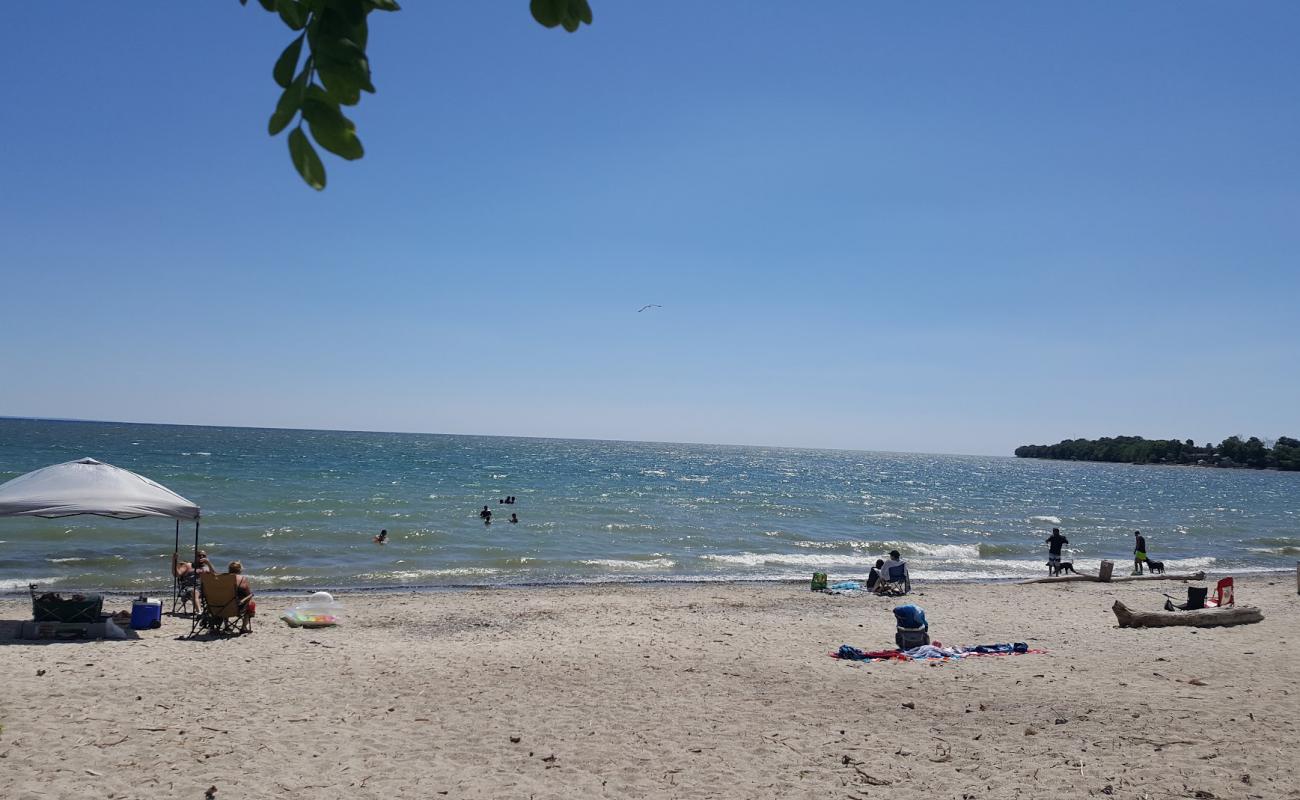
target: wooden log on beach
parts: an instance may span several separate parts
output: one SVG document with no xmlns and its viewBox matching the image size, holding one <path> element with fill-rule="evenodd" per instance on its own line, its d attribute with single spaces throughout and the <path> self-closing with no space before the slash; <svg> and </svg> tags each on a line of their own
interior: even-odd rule
<svg viewBox="0 0 1300 800">
<path fill-rule="evenodd" d="M 1260 609 L 1250 606 L 1239 606 L 1223 608 L 1212 608 L 1187 611 L 1163 611 L 1153 612 L 1133 611 L 1120 601 L 1116 601 L 1112 608 L 1116 616 L 1120 627 L 1158 627 L 1179 626 L 1210 627 L 1231 626 L 1254 623 L 1262 621 L 1263 615 Z"/>
<path fill-rule="evenodd" d="M 1148 574 L 1136 576 L 1115 576 L 1106 581 L 1097 575 L 1085 573 L 1078 573 L 1071 575 L 1035 578 L 1021 581 L 1020 585 L 1043 583 L 1086 582 L 1117 582 L 1159 580 L 1200 581 L 1205 579 L 1204 571 L 1185 574 L 1172 573 Z"/>
</svg>

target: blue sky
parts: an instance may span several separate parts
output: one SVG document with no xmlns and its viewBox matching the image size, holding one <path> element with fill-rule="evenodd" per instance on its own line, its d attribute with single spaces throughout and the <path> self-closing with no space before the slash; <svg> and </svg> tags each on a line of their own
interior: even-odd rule
<svg viewBox="0 0 1300 800">
<path fill-rule="evenodd" d="M 371 55 L 377 92 L 352 111 L 368 154 L 356 164 L 327 158 L 330 187 L 320 195 L 303 186 L 264 124 L 278 94 L 269 68 L 291 34 L 260 8 L 213 3 L 20 3 L 7 10 L 5 137 L 0 153 L 0 414 L 169 422 L 689 441 L 1004 454 L 1019 444 L 1116 433 L 1216 440 L 1231 434 L 1300 435 L 1300 82 L 1300 5 L 1289 2 L 893 3 L 593 2 L 597 24 L 572 35 L 537 27 L 523 2 L 456 4 L 410 0 L 399 14 L 372 17 Z"/>
</svg>

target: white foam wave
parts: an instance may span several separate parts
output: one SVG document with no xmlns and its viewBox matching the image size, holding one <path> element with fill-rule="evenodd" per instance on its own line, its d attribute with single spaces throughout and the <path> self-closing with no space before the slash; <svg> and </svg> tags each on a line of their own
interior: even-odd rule
<svg viewBox="0 0 1300 800">
<path fill-rule="evenodd" d="M 941 544 L 907 543 L 901 549 L 919 558 L 952 559 L 960 560 L 967 559 L 979 559 L 980 555 L 979 545 L 955 544 Z"/>
<path fill-rule="evenodd" d="M 577 563 L 585 565 L 621 570 L 668 569 L 675 566 L 676 562 L 667 558 L 656 558 L 642 561 L 611 559 L 595 559 L 581 560 Z"/>
<path fill-rule="evenodd" d="M 611 523 L 604 526 L 604 530 L 611 531 L 644 530 L 651 531 L 656 529 L 654 525 L 643 523 Z"/>
<path fill-rule="evenodd" d="M 1061 520 L 1058 516 L 1044 515 L 1036 515 L 1028 517 L 1027 521 L 1032 523 L 1037 522 L 1059 525 L 1061 524 Z"/>
<path fill-rule="evenodd" d="M 667 471 L 659 469 L 647 469 L 641 470 L 641 474 L 648 476 L 665 477 L 668 475 Z"/>
<path fill-rule="evenodd" d="M 808 567 L 819 566 L 860 566 L 870 568 L 876 559 L 874 556 L 861 556 L 845 554 L 802 554 L 780 553 L 743 553 L 739 554 L 702 554 L 700 559 L 750 567 L 770 565 L 795 565 Z"/>
<path fill-rule="evenodd" d="M 879 512 L 865 515 L 870 518 L 885 519 L 903 519 L 903 515 L 891 512 Z"/>
<path fill-rule="evenodd" d="M 77 562 L 86 560 L 85 558 L 77 557 L 67 557 L 65 558 L 47 558 L 46 561 L 53 563 L 62 563 Z"/>
<path fill-rule="evenodd" d="M 21 589 L 25 591 L 30 583 L 43 584 L 41 585 L 59 582 L 61 579 L 57 577 L 47 577 L 43 578 L 34 578 L 8 579 L 0 580 L 0 592 L 12 591 Z"/>
</svg>

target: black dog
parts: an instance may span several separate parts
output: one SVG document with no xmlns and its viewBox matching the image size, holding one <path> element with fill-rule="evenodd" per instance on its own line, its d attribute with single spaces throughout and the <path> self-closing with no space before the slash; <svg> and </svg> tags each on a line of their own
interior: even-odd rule
<svg viewBox="0 0 1300 800">
<path fill-rule="evenodd" d="M 1077 574 L 1071 561 L 1061 561 L 1056 563 L 1048 562 L 1049 576 L 1054 576 L 1071 573 Z"/>
<path fill-rule="evenodd" d="M 1147 564 L 1149 571 L 1153 574 L 1158 573 L 1163 574 L 1165 571 L 1165 567 L 1164 562 L 1147 559 Z"/>
</svg>

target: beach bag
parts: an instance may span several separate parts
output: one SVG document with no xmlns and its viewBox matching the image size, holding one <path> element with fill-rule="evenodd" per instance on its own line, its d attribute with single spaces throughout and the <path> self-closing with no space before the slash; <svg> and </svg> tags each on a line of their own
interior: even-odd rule
<svg viewBox="0 0 1300 800">
<path fill-rule="evenodd" d="M 928 635 L 928 631 L 924 629 L 910 629 L 898 628 L 896 632 L 895 642 L 898 649 L 904 651 L 910 650 L 917 647 L 930 644 L 930 639 Z"/>
<path fill-rule="evenodd" d="M 812 591 L 825 591 L 828 587 L 828 580 L 827 573 L 821 572 L 815 572 L 812 577 L 811 588 Z"/>
</svg>

